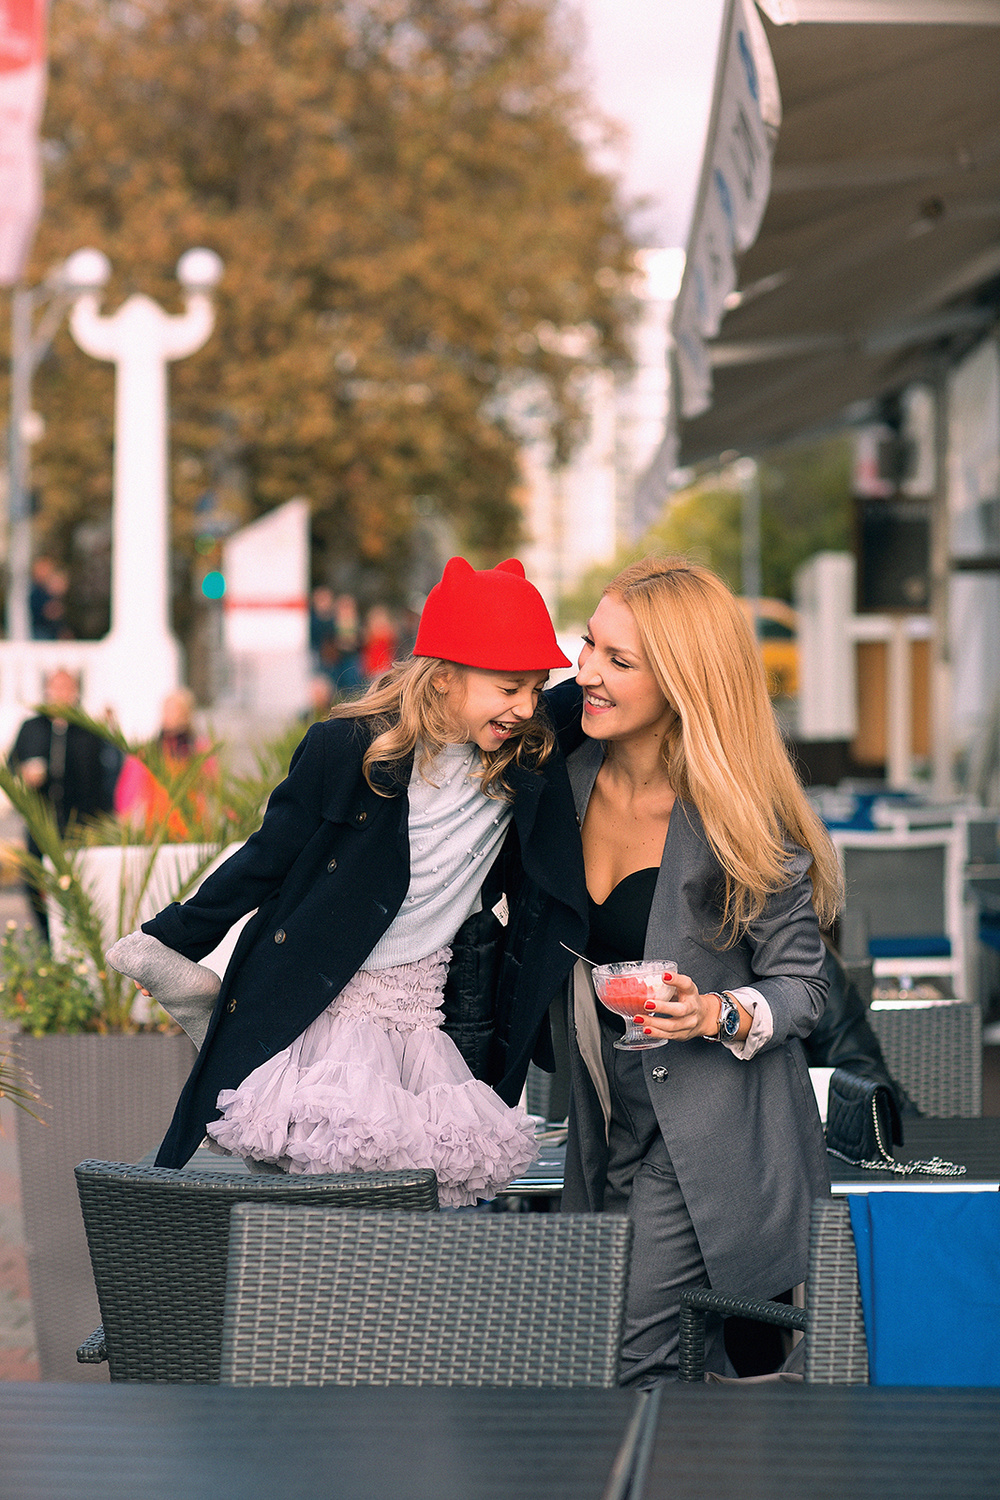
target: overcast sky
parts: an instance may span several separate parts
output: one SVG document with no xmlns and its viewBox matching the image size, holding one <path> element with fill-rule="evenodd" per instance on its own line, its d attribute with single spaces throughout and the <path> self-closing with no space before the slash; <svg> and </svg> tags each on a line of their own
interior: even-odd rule
<svg viewBox="0 0 1000 1500">
<path fill-rule="evenodd" d="M 724 0 L 564 0 L 570 10 L 579 13 L 584 42 L 583 74 L 601 111 L 626 126 L 627 144 L 620 165 L 628 195 L 651 197 L 654 203 L 634 221 L 647 245 L 684 246 L 701 162 Z"/>
</svg>

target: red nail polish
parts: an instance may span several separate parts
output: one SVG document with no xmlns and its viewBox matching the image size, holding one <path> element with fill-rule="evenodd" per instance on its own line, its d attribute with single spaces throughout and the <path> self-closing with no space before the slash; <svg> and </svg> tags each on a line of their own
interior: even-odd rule
<svg viewBox="0 0 1000 1500">
<path fill-rule="evenodd" d="M 651 1028 L 647 1027 L 643 1029 L 646 1036 L 650 1036 L 653 1034 Z"/>
<path fill-rule="evenodd" d="M 633 1023 L 637 1025 L 642 1025 L 647 1018 L 643 1015 L 638 1015 L 633 1017 Z"/>
<path fill-rule="evenodd" d="M 656 1011 L 656 1002 L 652 1000 L 649 1000 L 644 1003 L 644 1010 L 651 1013 Z"/>
<path fill-rule="evenodd" d="M 670 982 L 673 977 L 671 973 L 664 973 L 662 976 L 663 982 Z"/>
</svg>

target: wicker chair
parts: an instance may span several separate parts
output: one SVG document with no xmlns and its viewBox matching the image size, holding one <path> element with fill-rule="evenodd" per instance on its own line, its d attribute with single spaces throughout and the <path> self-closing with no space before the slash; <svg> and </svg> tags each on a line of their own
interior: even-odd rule
<svg viewBox="0 0 1000 1500">
<path fill-rule="evenodd" d="M 75 1171 L 103 1324 L 76 1352 L 81 1363 L 109 1362 L 111 1380 L 215 1382 L 219 1379 L 230 1209 L 237 1203 L 288 1203 L 357 1208 L 383 1207 L 427 1212 L 438 1208 L 437 1181 L 430 1170 L 342 1175 L 252 1175 L 234 1172 L 198 1173 L 140 1165 L 85 1160 Z"/>
<path fill-rule="evenodd" d="M 705 1288 L 681 1293 L 679 1377 L 683 1382 L 704 1380 L 705 1323 L 707 1312 L 746 1318 L 806 1333 L 805 1379 L 806 1383 L 846 1385 L 867 1384 L 869 1379 L 867 1347 L 849 1205 L 847 1198 L 816 1199 L 811 1214 L 809 1262 L 805 1310 L 783 1304 L 736 1297 Z"/>
<path fill-rule="evenodd" d="M 935 1118 L 976 1117 L 982 1114 L 982 1024 L 979 1004 L 956 1000 L 943 1002 L 873 1001 L 868 1017 L 879 1040 L 890 1075 L 898 1079 L 922 1112 Z"/>
<path fill-rule="evenodd" d="M 624 1216 L 448 1215 L 425 1217 L 383 1213 L 334 1214 L 314 1209 L 243 1204 L 233 1209 L 222 1357 L 222 1381 L 239 1385 L 338 1385 L 611 1386 L 616 1385 L 632 1226 Z"/>
</svg>

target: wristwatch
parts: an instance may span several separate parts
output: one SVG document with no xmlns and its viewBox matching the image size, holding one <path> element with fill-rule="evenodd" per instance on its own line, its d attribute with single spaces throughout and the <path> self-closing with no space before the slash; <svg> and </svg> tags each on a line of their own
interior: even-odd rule
<svg viewBox="0 0 1000 1500">
<path fill-rule="evenodd" d="M 740 1030 L 741 1018 L 737 1003 L 725 992 L 712 992 L 720 1000 L 720 1012 L 718 1032 L 713 1036 L 707 1036 L 705 1040 L 722 1042 L 732 1041 L 736 1038 Z"/>
</svg>

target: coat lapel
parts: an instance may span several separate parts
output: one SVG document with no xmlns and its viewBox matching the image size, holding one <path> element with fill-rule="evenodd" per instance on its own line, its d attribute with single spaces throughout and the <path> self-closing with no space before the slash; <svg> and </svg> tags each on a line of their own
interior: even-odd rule
<svg viewBox="0 0 1000 1500">
<path fill-rule="evenodd" d="M 577 815 L 578 822 L 582 824 L 597 775 L 604 758 L 603 746 L 600 742 L 588 739 L 569 755 L 566 763 Z"/>
</svg>

